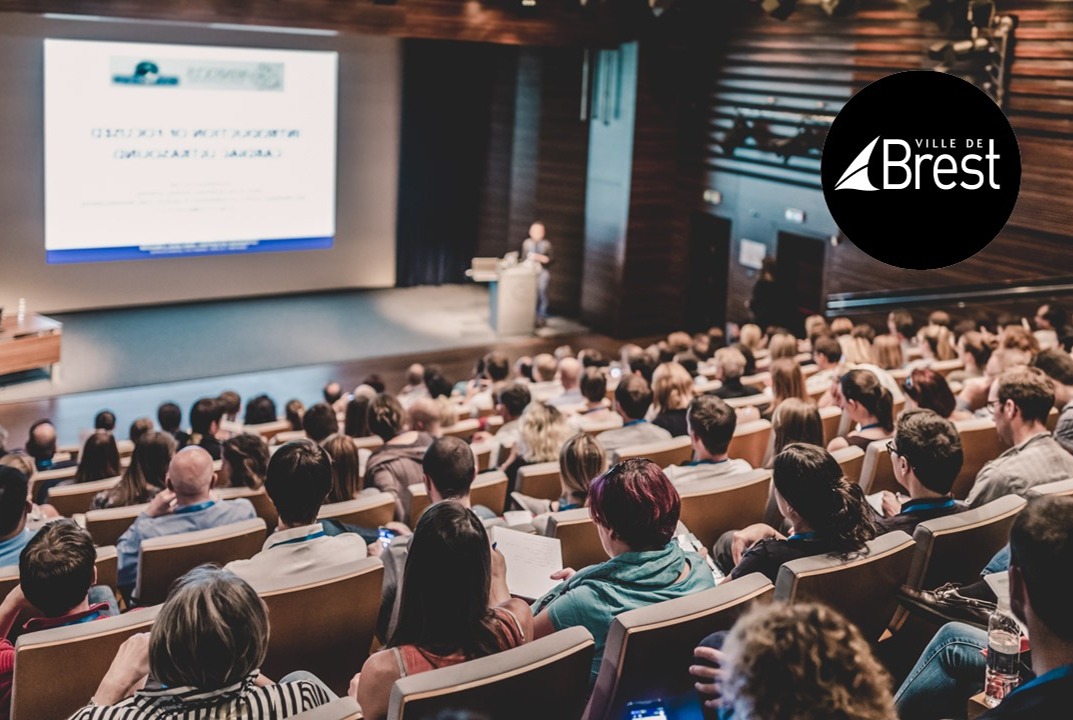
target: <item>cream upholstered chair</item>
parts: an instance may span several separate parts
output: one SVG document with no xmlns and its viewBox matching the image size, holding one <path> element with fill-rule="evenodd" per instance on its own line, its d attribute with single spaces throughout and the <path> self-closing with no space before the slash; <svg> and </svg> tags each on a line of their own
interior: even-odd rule
<svg viewBox="0 0 1073 720">
<path fill-rule="evenodd" d="M 842 419 L 842 409 L 833 405 L 818 409 L 823 427 L 823 437 L 825 446 L 831 442 L 837 436 Z"/>
<path fill-rule="evenodd" d="M 1073 479 L 1069 479 L 1035 486 L 1031 488 L 1027 491 L 1026 496 L 1029 499 L 1054 495 L 1073 495 Z"/>
<path fill-rule="evenodd" d="M 401 678 L 392 686 L 388 714 L 390 720 L 424 720 L 446 709 L 463 709 L 492 718 L 580 718 L 589 694 L 589 681 L 594 645 L 592 635 L 583 626 L 575 626 L 509 650 L 456 665 Z"/>
<path fill-rule="evenodd" d="M 101 491 L 110 490 L 116 486 L 120 480 L 120 476 L 100 480 L 69 485 L 55 486 L 49 489 L 48 496 L 48 501 L 63 517 L 72 517 L 76 514 L 88 512 L 91 508 L 94 497 Z"/>
<path fill-rule="evenodd" d="M 228 500 L 244 498 L 250 501 L 259 517 L 264 521 L 269 532 L 273 531 L 278 526 L 278 514 L 274 505 L 264 488 L 254 489 L 240 486 L 236 487 L 222 488 L 215 491 L 221 499 Z"/>
<path fill-rule="evenodd" d="M 291 425 L 289 421 L 285 419 L 276 419 L 278 420 L 257 424 L 248 424 L 243 426 L 242 430 L 244 433 L 260 435 L 266 442 L 272 441 L 274 437 L 283 432 L 291 431 Z"/>
<path fill-rule="evenodd" d="M 376 528 L 391 522 L 394 516 L 395 505 L 394 496 L 390 493 L 370 493 L 347 501 L 326 504 L 321 507 L 318 519 L 332 519 L 342 523 L 368 528 Z"/>
<path fill-rule="evenodd" d="M 548 462 L 522 466 L 518 468 L 516 480 L 516 491 L 527 496 L 555 501 L 560 499 L 561 491 L 560 468 L 558 462 Z"/>
<path fill-rule="evenodd" d="M 738 529 L 763 520 L 771 481 L 771 472 L 767 470 L 754 470 L 748 472 L 707 480 L 683 483 L 677 486 L 681 500 L 681 522 L 709 549 L 725 531 Z"/>
<path fill-rule="evenodd" d="M 863 467 L 865 452 L 856 446 L 849 446 L 835 451 L 831 453 L 842 469 L 843 474 L 849 482 L 856 484 L 860 483 L 861 472 Z"/>
<path fill-rule="evenodd" d="M 467 418 L 442 428 L 441 432 L 443 437 L 457 437 L 467 441 L 480 429 L 480 420 L 473 418 Z"/>
<path fill-rule="evenodd" d="M 134 521 L 146 508 L 147 504 L 136 505 L 98 510 L 92 510 L 85 513 L 85 526 L 97 546 L 114 545 L 122 534 L 132 525 Z"/>
<path fill-rule="evenodd" d="M 558 538 L 561 544 L 563 566 L 578 570 L 584 567 L 606 561 L 610 558 L 602 546 L 597 527 L 591 518 L 589 508 L 579 508 L 550 514 L 546 532 L 546 536 Z"/>
<path fill-rule="evenodd" d="M 680 436 L 666 440 L 618 449 L 617 454 L 620 462 L 635 458 L 646 458 L 663 468 L 673 465 L 678 465 L 691 460 L 693 456 L 692 442 L 689 436 Z"/>
<path fill-rule="evenodd" d="M 356 701 L 348 696 L 343 696 L 324 705 L 290 716 L 290 720 L 362 720 L 363 715 Z"/>
<path fill-rule="evenodd" d="M 730 628 L 740 615 L 757 602 L 771 602 L 775 588 L 763 574 L 754 573 L 737 579 L 725 581 L 715 588 L 623 613 L 615 617 L 609 630 L 599 674 L 584 716 L 584 720 L 618 720 L 625 717 L 625 705 L 631 700 L 681 696 L 692 692 L 693 680 L 688 669 L 693 662 L 693 649 L 709 634 Z"/>
<path fill-rule="evenodd" d="M 88 702 L 111 664 L 121 644 L 133 634 L 149 632 L 161 606 L 154 606 L 135 610 L 115 617 L 24 634 L 16 641 L 16 656 L 12 690 L 12 720 L 64 720 Z M 62 682 L 58 681 L 57 672 L 62 672 Z"/>
<path fill-rule="evenodd" d="M 470 497 L 472 505 L 482 505 L 488 508 L 498 515 L 502 515 L 506 502 L 508 479 L 505 473 L 496 470 L 478 474 L 471 487 Z M 430 499 L 424 484 L 416 483 L 409 486 L 411 495 L 410 518 L 410 528 L 415 527 L 420 517 L 428 507 L 430 503 Z"/>
<path fill-rule="evenodd" d="M 303 576 L 301 584 L 281 587 L 259 586 L 258 591 L 268 608 L 271 629 L 267 657 L 261 668 L 266 677 L 277 679 L 297 670 L 304 670 L 314 674 L 339 695 L 345 695 L 351 679 L 369 656 L 380 606 L 383 566 L 379 558 L 364 558 L 342 573 L 338 569 L 314 570 Z"/>
<path fill-rule="evenodd" d="M 265 522 L 258 517 L 248 520 L 208 529 L 157 537 L 143 540 L 140 547 L 137 577 L 134 595 L 139 604 L 145 605 L 163 602 L 173 581 L 195 567 L 204 563 L 216 563 L 222 566 L 233 560 L 248 559 L 261 550 L 266 536 Z"/>
<path fill-rule="evenodd" d="M 823 555 L 803 558 L 785 563 L 779 570 L 775 586 L 775 599 L 790 602 L 816 601 L 830 605 L 856 624 L 869 641 L 878 641 L 892 619 L 897 608 L 897 592 L 906 581 L 916 546 L 912 538 L 902 531 L 892 531 L 868 542 L 861 553 L 845 559 L 837 555 Z"/>
<path fill-rule="evenodd" d="M 885 490 L 896 493 L 903 491 L 896 478 L 887 446 L 889 439 L 871 441 L 865 453 L 860 475 L 859 485 L 866 494 L 872 494 Z"/>
<path fill-rule="evenodd" d="M 997 457 L 1003 450 L 994 422 L 989 419 L 976 418 L 957 422 L 955 426 L 961 438 L 964 459 L 961 469 L 954 482 L 952 493 L 955 498 L 962 499 L 967 497 L 981 468 L 988 462 Z"/>
<path fill-rule="evenodd" d="M 728 453 L 731 458 L 747 460 L 753 467 L 762 467 L 772 435 L 772 425 L 770 421 L 761 419 L 737 425 L 730 443 Z"/>
</svg>

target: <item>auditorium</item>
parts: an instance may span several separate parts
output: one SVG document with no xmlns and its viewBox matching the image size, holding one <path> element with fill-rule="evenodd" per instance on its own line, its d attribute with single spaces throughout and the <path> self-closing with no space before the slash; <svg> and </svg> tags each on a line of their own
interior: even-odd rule
<svg viewBox="0 0 1073 720">
<path fill-rule="evenodd" d="M 1070 717 L 1073 685 L 1073 3 L 1055 0 L 0 0 L 0 720 L 1049 720 Z"/>
</svg>

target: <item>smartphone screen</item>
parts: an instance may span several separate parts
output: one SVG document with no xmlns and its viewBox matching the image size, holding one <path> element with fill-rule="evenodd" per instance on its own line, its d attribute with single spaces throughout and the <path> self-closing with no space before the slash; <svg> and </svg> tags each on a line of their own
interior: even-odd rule
<svg viewBox="0 0 1073 720">
<path fill-rule="evenodd" d="M 667 715 L 662 700 L 657 699 L 648 701 L 634 701 L 627 703 L 624 718 L 627 720 L 667 720 Z"/>
<path fill-rule="evenodd" d="M 389 546 L 392 540 L 396 537 L 397 533 L 385 527 L 380 527 L 378 531 L 380 543 L 385 549 Z"/>
</svg>

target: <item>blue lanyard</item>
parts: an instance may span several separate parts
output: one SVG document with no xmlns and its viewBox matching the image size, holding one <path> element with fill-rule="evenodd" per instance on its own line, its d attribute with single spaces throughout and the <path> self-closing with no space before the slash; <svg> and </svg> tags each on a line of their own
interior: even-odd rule
<svg viewBox="0 0 1073 720">
<path fill-rule="evenodd" d="M 787 538 L 787 542 L 795 540 L 815 539 L 815 532 L 811 531 L 810 532 L 796 533 Z"/>
<path fill-rule="evenodd" d="M 1063 679 L 1073 674 L 1073 664 L 1068 664 L 1053 669 L 1041 676 L 1039 676 L 1020 687 L 1015 690 L 1011 695 L 1021 692 L 1044 683 Z"/>
<path fill-rule="evenodd" d="M 81 618 L 73 621 L 70 625 L 80 624 L 96 620 L 100 618 L 101 614 L 99 610 L 90 613 Z"/>
<path fill-rule="evenodd" d="M 911 500 L 903 504 L 900 514 L 910 514 L 920 512 L 926 512 L 934 510 L 944 510 L 954 508 L 956 504 L 954 497 L 945 499 L 928 501 L 920 500 Z"/>
<path fill-rule="evenodd" d="M 867 425 L 861 427 L 860 430 L 862 432 L 866 430 L 877 428 L 882 426 L 878 422 Z"/>
<path fill-rule="evenodd" d="M 629 421 L 624 423 L 623 427 L 627 427 L 647 422 L 647 420 L 643 419 L 638 419 Z"/>
<path fill-rule="evenodd" d="M 214 500 L 204 501 L 204 502 L 175 509 L 172 514 L 183 514 L 197 512 L 209 508 L 215 504 Z"/>
<path fill-rule="evenodd" d="M 273 544 L 272 547 L 299 543 L 308 541 L 325 536 L 325 532 L 322 530 L 307 535 L 303 537 L 294 538 Z"/>
<path fill-rule="evenodd" d="M 703 460 L 690 461 L 683 463 L 683 466 L 695 466 L 707 464 L 711 464 L 712 465 L 725 463 L 729 461 L 729 458 L 725 458 L 721 460 L 701 459 Z"/>
</svg>

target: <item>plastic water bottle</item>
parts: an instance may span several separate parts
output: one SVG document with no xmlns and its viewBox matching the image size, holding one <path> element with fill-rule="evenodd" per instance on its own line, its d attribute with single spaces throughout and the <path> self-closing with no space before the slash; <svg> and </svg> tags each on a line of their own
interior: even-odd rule
<svg viewBox="0 0 1073 720">
<path fill-rule="evenodd" d="M 1008 599 L 1002 599 L 989 618 L 987 664 L 985 674 L 985 702 L 988 707 L 995 707 L 1016 688 L 1020 680 L 1019 669 L 1021 638 L 1020 627 L 1010 610 Z"/>
</svg>

